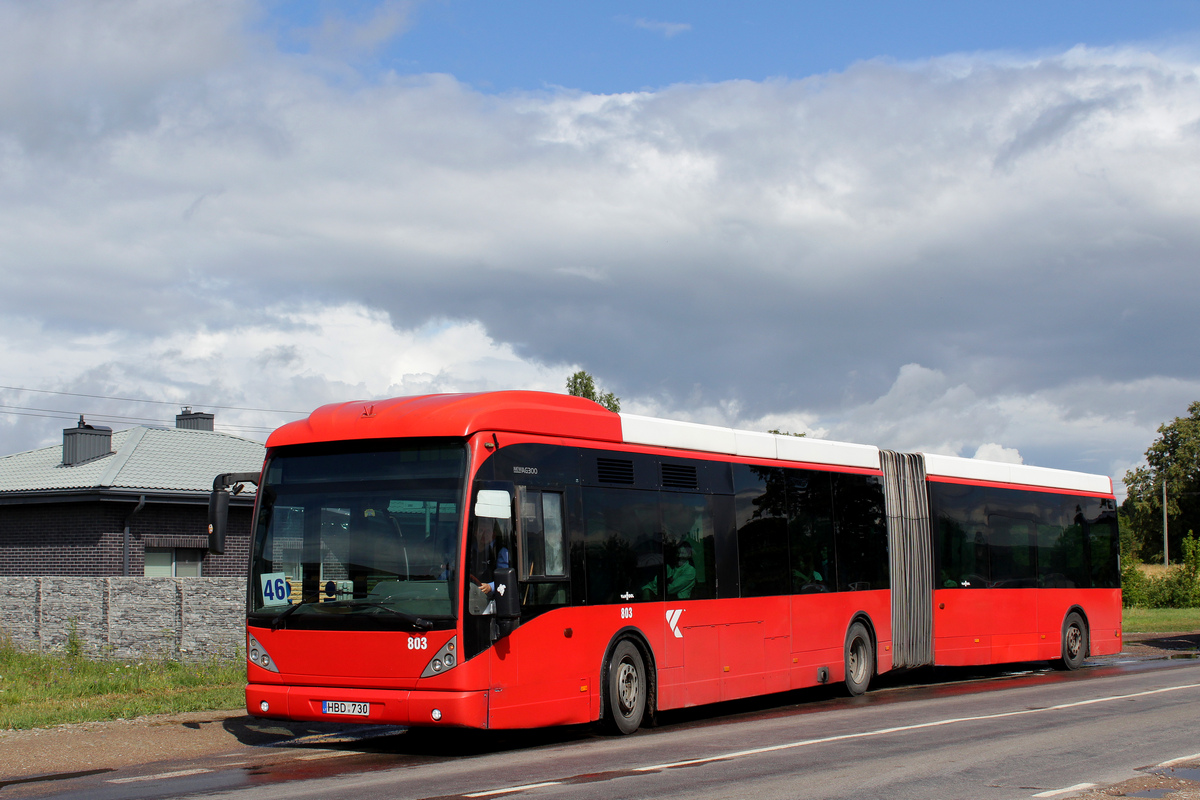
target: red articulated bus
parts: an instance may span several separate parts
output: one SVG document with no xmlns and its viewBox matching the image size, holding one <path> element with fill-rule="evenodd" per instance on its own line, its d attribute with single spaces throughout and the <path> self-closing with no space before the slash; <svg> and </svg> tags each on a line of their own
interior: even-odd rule
<svg viewBox="0 0 1200 800">
<path fill-rule="evenodd" d="M 264 717 L 480 728 L 521 728 L 601 721 L 612 730 L 629 734 L 658 711 L 838 682 L 858 695 L 878 672 L 924 665 L 972 665 L 1047 659 L 1073 670 L 1090 654 L 1119 653 L 1121 612 L 1115 499 L 1107 477 L 723 428 L 613 413 L 586 399 L 548 393 L 509 391 L 425 396 L 328 405 L 270 435 L 263 473 L 221 475 L 213 484 L 211 548 L 222 549 L 227 487 L 243 480 L 259 484 L 251 547 L 247 611 L 248 711 Z"/>
</svg>

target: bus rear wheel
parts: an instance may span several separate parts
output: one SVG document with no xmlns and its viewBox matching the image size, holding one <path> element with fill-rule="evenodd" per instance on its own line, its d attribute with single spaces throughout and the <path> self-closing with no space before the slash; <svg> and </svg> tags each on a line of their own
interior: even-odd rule
<svg viewBox="0 0 1200 800">
<path fill-rule="evenodd" d="M 631 734 L 639 728 L 645 715 L 647 698 L 647 684 L 644 661 L 638 648 L 631 641 L 623 640 L 616 645 L 609 660 L 605 690 L 606 702 L 606 726 L 612 733 Z"/>
<path fill-rule="evenodd" d="M 1080 614 L 1072 611 L 1065 619 L 1062 631 L 1061 658 L 1054 663 L 1058 668 L 1066 670 L 1075 670 L 1080 667 L 1088 651 L 1087 628 Z"/>
<path fill-rule="evenodd" d="M 848 692 L 853 696 L 861 695 L 866 692 L 874 671 L 874 647 L 867 628 L 860 622 L 854 622 L 847 632 L 844 649 L 845 683 Z"/>
</svg>

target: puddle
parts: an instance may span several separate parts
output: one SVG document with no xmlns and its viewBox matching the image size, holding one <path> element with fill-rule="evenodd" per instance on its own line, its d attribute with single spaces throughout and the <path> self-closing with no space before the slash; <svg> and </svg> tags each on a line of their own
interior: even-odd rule
<svg viewBox="0 0 1200 800">
<path fill-rule="evenodd" d="M 1174 778 L 1192 781 L 1200 783 L 1200 768 L 1194 767 L 1184 767 L 1158 767 L 1146 770 L 1144 771 L 1149 773 Z"/>
<path fill-rule="evenodd" d="M 1123 796 L 1129 797 L 1148 798 L 1161 798 L 1175 790 L 1172 789 L 1151 789 L 1129 793 Z"/>
</svg>

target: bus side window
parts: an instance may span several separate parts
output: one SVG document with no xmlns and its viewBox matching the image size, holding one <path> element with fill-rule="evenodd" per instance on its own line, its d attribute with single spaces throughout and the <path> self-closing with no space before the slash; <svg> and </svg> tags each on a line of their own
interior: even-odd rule
<svg viewBox="0 0 1200 800">
<path fill-rule="evenodd" d="M 881 479 L 875 476 L 834 473 L 832 477 L 835 517 L 837 591 L 855 591 L 889 588 L 889 562 L 886 517 Z"/>
<path fill-rule="evenodd" d="M 986 502 L 985 491 L 979 487 L 934 482 L 930 487 L 931 496 L 936 508 L 936 547 L 941 571 L 936 584 L 936 588 L 987 588 L 989 581 Z"/>
<path fill-rule="evenodd" d="M 521 513 L 521 579 L 544 577 L 566 577 L 565 557 L 563 496 L 561 492 L 546 492 L 518 487 Z"/>
<path fill-rule="evenodd" d="M 740 574 L 740 594 L 747 597 L 786 594 L 790 589 L 785 472 L 780 468 L 733 464 L 737 537 L 737 555 Z"/>
<path fill-rule="evenodd" d="M 657 492 L 618 488 L 585 487 L 583 491 L 585 570 L 587 604 L 632 603 L 664 599 L 665 575 L 663 568 L 662 536 L 659 529 Z"/>
<path fill-rule="evenodd" d="M 791 583 L 791 592 L 800 594 L 830 592 L 836 590 L 835 557 L 835 535 L 833 513 L 832 484 L 828 473 L 810 470 L 786 469 L 786 477 Z"/>
<path fill-rule="evenodd" d="M 544 550 L 544 575 L 559 577 L 566 575 L 565 547 L 565 530 L 563 508 L 563 494 L 556 492 L 543 492 L 542 497 L 543 527 L 545 549 Z"/>
<path fill-rule="evenodd" d="M 662 492 L 660 496 L 660 515 L 663 534 L 663 556 L 666 578 L 666 600 L 707 599 L 714 597 L 716 580 L 715 548 L 714 497 L 705 495 Z M 651 581 L 652 588 L 657 588 L 656 581 Z"/>
</svg>

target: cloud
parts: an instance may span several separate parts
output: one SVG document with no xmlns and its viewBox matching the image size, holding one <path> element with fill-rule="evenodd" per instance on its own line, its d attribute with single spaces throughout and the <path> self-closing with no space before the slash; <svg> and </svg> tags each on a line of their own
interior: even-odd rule
<svg viewBox="0 0 1200 800">
<path fill-rule="evenodd" d="M 0 4 L 0 322 L 12 371 L 44 386 L 122 388 L 194 402 L 206 391 L 232 405 L 305 409 L 335 397 L 445 387 L 560 386 L 566 365 L 584 365 L 634 409 L 730 424 L 743 422 L 898 447 L 971 455 L 987 444 L 1018 452 L 1029 463 L 1107 471 L 1138 460 L 1159 422 L 1183 411 L 1198 389 L 1197 316 L 1200 195 L 1200 62 L 1185 54 L 1081 47 L 1055 56 L 956 56 L 909 63 L 866 62 L 805 80 L 735 81 L 612 95 L 561 90 L 485 95 L 445 75 L 360 75 L 327 53 L 279 53 L 254 29 L 254 5 L 181 3 Z M 392 5 L 378 18 L 329 25 L 331 40 L 368 48 L 402 32 L 410 6 Z M 203 356 L 190 341 L 221 342 Z"/>
<path fill-rule="evenodd" d="M 660 33 L 666 38 L 669 39 L 681 33 L 690 31 L 692 27 L 690 23 L 675 23 L 650 20 L 643 18 L 637 18 L 632 22 L 635 27 Z"/>
<path fill-rule="evenodd" d="M 990 461 L 1015 464 L 1022 464 L 1023 460 L 1018 450 L 1011 448 L 1007 448 L 1001 445 L 994 443 L 986 443 L 979 446 L 972 458 Z"/>
<path fill-rule="evenodd" d="M 313 52 L 326 57 L 350 57 L 372 53 L 406 32 L 412 27 L 416 1 L 386 0 L 370 8 L 371 13 L 360 19 L 356 19 L 341 8 L 333 9 L 329 8 L 316 26 L 294 29 L 289 32 L 291 36 L 309 45 Z"/>
<path fill-rule="evenodd" d="M 45 335 L 34 319 L 0 329 L 0 345 L 16 356 L 7 363 L 6 377 L 16 385 L 84 395 L 116 396 L 194 406 L 199 410 L 216 410 L 218 428 L 253 438 L 265 438 L 267 431 L 325 403 L 406 395 L 519 388 L 561 392 L 574 365 L 545 366 L 521 360 L 508 345 L 492 340 L 478 323 L 431 322 L 412 329 L 395 325 L 385 313 L 354 304 L 297 306 L 282 305 L 264 309 L 256 322 L 215 330 L 205 328 L 185 329 L 146 339 L 114 334 L 63 339 Z M 8 410 L 59 409 L 64 415 L 106 415 L 171 424 L 176 411 L 159 403 L 105 401 L 96 397 L 56 396 L 0 389 L 0 407 Z M 35 427 L 23 414 L 0 415 L 0 451 L 5 454 L 54 443 L 70 420 L 49 420 Z"/>
</svg>

